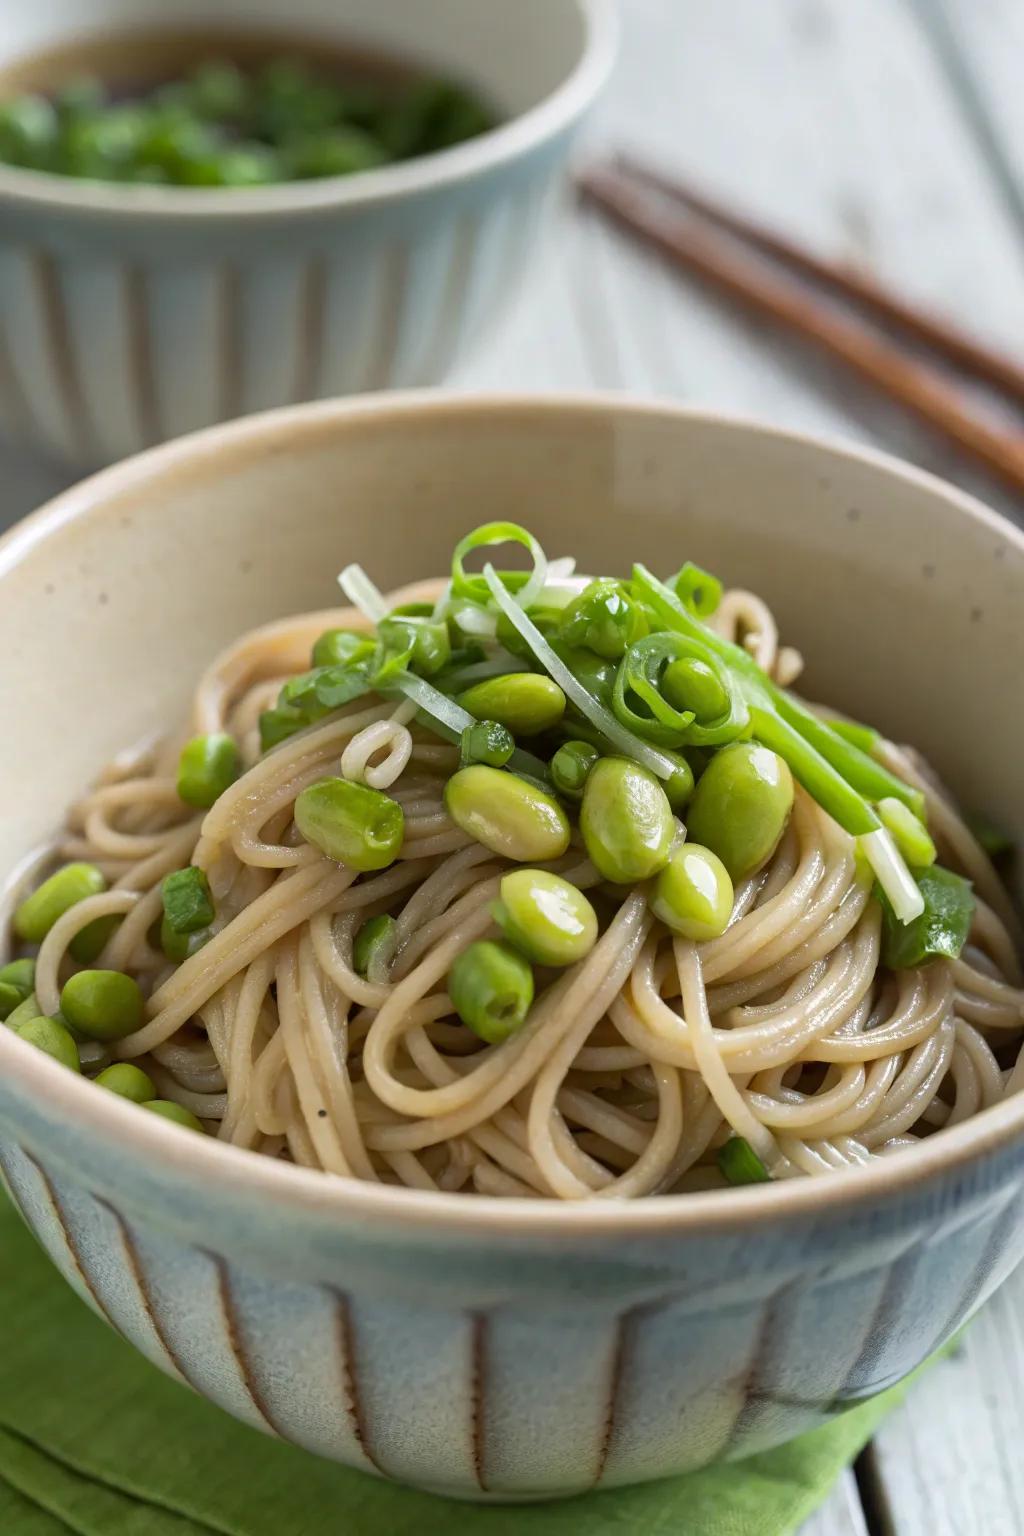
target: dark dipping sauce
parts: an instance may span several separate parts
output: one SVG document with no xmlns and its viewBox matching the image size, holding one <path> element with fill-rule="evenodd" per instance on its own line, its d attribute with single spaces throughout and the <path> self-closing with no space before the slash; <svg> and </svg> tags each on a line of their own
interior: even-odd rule
<svg viewBox="0 0 1024 1536">
<path fill-rule="evenodd" d="M 16 63 L 0 73 L 0 162 L 72 178 L 190 187 L 248 187 L 351 174 L 441 151 L 491 130 L 499 118 L 479 94 L 462 84 L 395 61 L 317 41 L 204 33 L 139 33 L 77 45 Z"/>
</svg>

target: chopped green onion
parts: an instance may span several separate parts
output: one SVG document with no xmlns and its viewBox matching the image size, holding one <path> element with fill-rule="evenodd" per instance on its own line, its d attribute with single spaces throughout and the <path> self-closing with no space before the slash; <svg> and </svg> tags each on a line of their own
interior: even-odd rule
<svg viewBox="0 0 1024 1536">
<path fill-rule="evenodd" d="M 883 890 L 881 898 L 883 910 L 882 963 L 892 969 L 914 968 L 934 957 L 958 958 L 968 937 L 976 907 L 970 881 L 938 865 L 915 871 L 919 898 L 919 910 L 912 921 L 900 920 Z"/>
<path fill-rule="evenodd" d="M 675 772 L 676 763 L 622 725 L 613 713 L 591 695 L 578 680 L 527 616 L 520 605 L 505 590 L 493 567 L 489 564 L 484 567 L 484 575 L 495 601 L 529 646 L 534 655 L 580 712 L 617 751 L 635 760 L 662 779 L 668 779 Z"/>
<path fill-rule="evenodd" d="M 925 911 L 925 901 L 919 884 L 907 868 L 891 834 L 886 828 L 882 827 L 859 837 L 858 842 L 891 906 L 893 912 L 901 924 L 910 924 Z"/>
<path fill-rule="evenodd" d="M 389 610 L 382 594 L 359 564 L 350 564 L 338 576 L 338 582 L 349 601 L 355 607 L 375 626 L 388 617 Z"/>
<path fill-rule="evenodd" d="M 729 1184 L 737 1186 L 771 1181 L 771 1176 L 764 1162 L 744 1138 L 732 1135 L 717 1151 L 716 1160 L 719 1170 Z"/>
<path fill-rule="evenodd" d="M 686 562 L 670 584 L 681 602 L 698 618 L 706 618 L 714 614 L 720 604 L 723 593 L 722 583 L 713 575 L 692 562 Z"/>
<path fill-rule="evenodd" d="M 872 727 L 846 718 L 824 714 L 823 717 L 835 735 L 857 747 L 867 755 L 871 755 L 881 739 L 880 733 Z"/>
<path fill-rule="evenodd" d="M 161 884 L 161 897 L 165 916 L 170 927 L 178 934 L 189 934 L 211 926 L 216 915 L 206 874 L 192 865 L 167 875 Z"/>
<path fill-rule="evenodd" d="M 482 576 L 470 576 L 465 571 L 463 562 L 468 554 L 475 550 L 508 543 L 517 543 L 526 548 L 533 562 L 532 573 L 519 589 L 518 598 L 521 606 L 528 609 L 537 599 L 547 579 L 548 562 L 540 544 L 528 530 L 512 522 L 496 521 L 482 525 L 463 538 L 457 545 L 453 554 L 451 573 L 451 595 L 453 600 L 464 599 L 484 608 L 488 603 L 488 584 Z"/>
<path fill-rule="evenodd" d="M 506 726 L 491 720 L 480 720 L 462 732 L 460 748 L 460 766 L 464 767 L 474 763 L 482 763 L 498 768 L 505 766 L 512 756 L 515 749 L 515 739 Z"/>
<path fill-rule="evenodd" d="M 333 629 L 323 633 L 314 644 L 311 659 L 313 668 L 342 665 L 367 660 L 372 656 L 376 648 L 374 640 L 368 635 L 351 630 Z"/>
<path fill-rule="evenodd" d="M 884 826 L 892 835 L 901 853 L 911 866 L 925 867 L 934 863 L 937 856 L 937 849 L 925 826 L 903 802 L 892 797 L 879 800 L 876 808 Z"/>
</svg>

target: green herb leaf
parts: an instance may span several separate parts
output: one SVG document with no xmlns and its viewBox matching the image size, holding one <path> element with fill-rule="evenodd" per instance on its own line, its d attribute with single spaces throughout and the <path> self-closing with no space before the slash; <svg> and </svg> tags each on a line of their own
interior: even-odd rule
<svg viewBox="0 0 1024 1536">
<path fill-rule="evenodd" d="M 924 910 L 919 917 L 905 924 L 898 921 L 884 892 L 875 887 L 883 908 L 882 963 L 890 969 L 904 969 L 916 967 L 936 957 L 958 958 L 966 941 L 976 908 L 970 881 L 939 865 L 928 868 L 912 870 L 912 874 L 924 898 Z"/>
<path fill-rule="evenodd" d="M 203 870 L 190 866 L 167 875 L 161 884 L 161 896 L 165 918 L 171 929 L 177 934 L 187 935 L 209 927 L 214 920 L 215 910 L 206 876 Z"/>
</svg>

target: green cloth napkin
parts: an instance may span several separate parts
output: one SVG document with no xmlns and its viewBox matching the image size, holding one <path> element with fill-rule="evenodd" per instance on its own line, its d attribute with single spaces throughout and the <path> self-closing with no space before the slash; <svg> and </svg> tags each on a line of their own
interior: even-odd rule
<svg viewBox="0 0 1024 1536">
<path fill-rule="evenodd" d="M 838 1473 L 854 1458 L 900 1393 L 896 1388 L 779 1450 L 673 1480 L 540 1505 L 482 1507 L 443 1500 L 387 1484 L 307 1455 L 243 1427 L 152 1368 L 90 1313 L 61 1280 L 0 1194 L 0 1531 L 6 1536 L 323 1536 L 419 1536 L 442 1525 L 451 1536 L 632 1536 L 790 1536 L 827 1494 Z"/>
</svg>

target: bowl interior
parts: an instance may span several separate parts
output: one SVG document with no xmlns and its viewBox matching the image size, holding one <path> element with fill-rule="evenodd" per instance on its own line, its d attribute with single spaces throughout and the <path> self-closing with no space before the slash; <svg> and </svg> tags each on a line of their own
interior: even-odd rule
<svg viewBox="0 0 1024 1536">
<path fill-rule="evenodd" d="M 50 89 L 83 70 L 116 81 L 169 76 L 197 53 L 238 52 L 240 38 L 242 52 L 293 45 L 349 47 L 368 59 L 405 61 L 475 84 L 503 115 L 515 116 L 540 103 L 571 73 L 583 54 L 587 32 L 584 0 L 455 0 L 432 0 L 428 6 L 391 0 L 291 0 L 285 24 L 277 0 L 221 0 L 211 26 L 211 8 L 201 0 L 181 0 L 174 6 L 174 30 L 169 29 L 167 6 L 160 0 L 97 0 L 86 7 L 77 0 L 53 0 L 46 6 L 16 6 L 0 36 L 0 90 Z"/>
<path fill-rule="evenodd" d="M 0 760 L 0 795 L 15 812 L 0 819 L 0 868 L 7 872 L 56 828 L 66 807 L 113 753 L 182 717 L 201 669 L 243 630 L 277 617 L 338 602 L 334 575 L 347 561 L 360 560 L 384 588 L 442 572 L 458 535 L 487 518 L 528 522 L 552 555 L 574 554 L 584 569 L 614 571 L 639 558 L 665 572 L 688 557 L 768 598 L 785 640 L 807 656 L 804 690 L 919 746 L 970 808 L 982 809 L 1024 842 L 1019 766 L 1024 757 L 1024 714 L 1018 708 L 1024 537 L 938 481 L 877 458 L 683 411 L 596 401 L 560 404 L 386 397 L 377 402 L 311 407 L 255 419 L 175 444 L 84 483 L 0 544 L 0 654 L 4 655 L 7 718 L 19 723 Z"/>
</svg>

